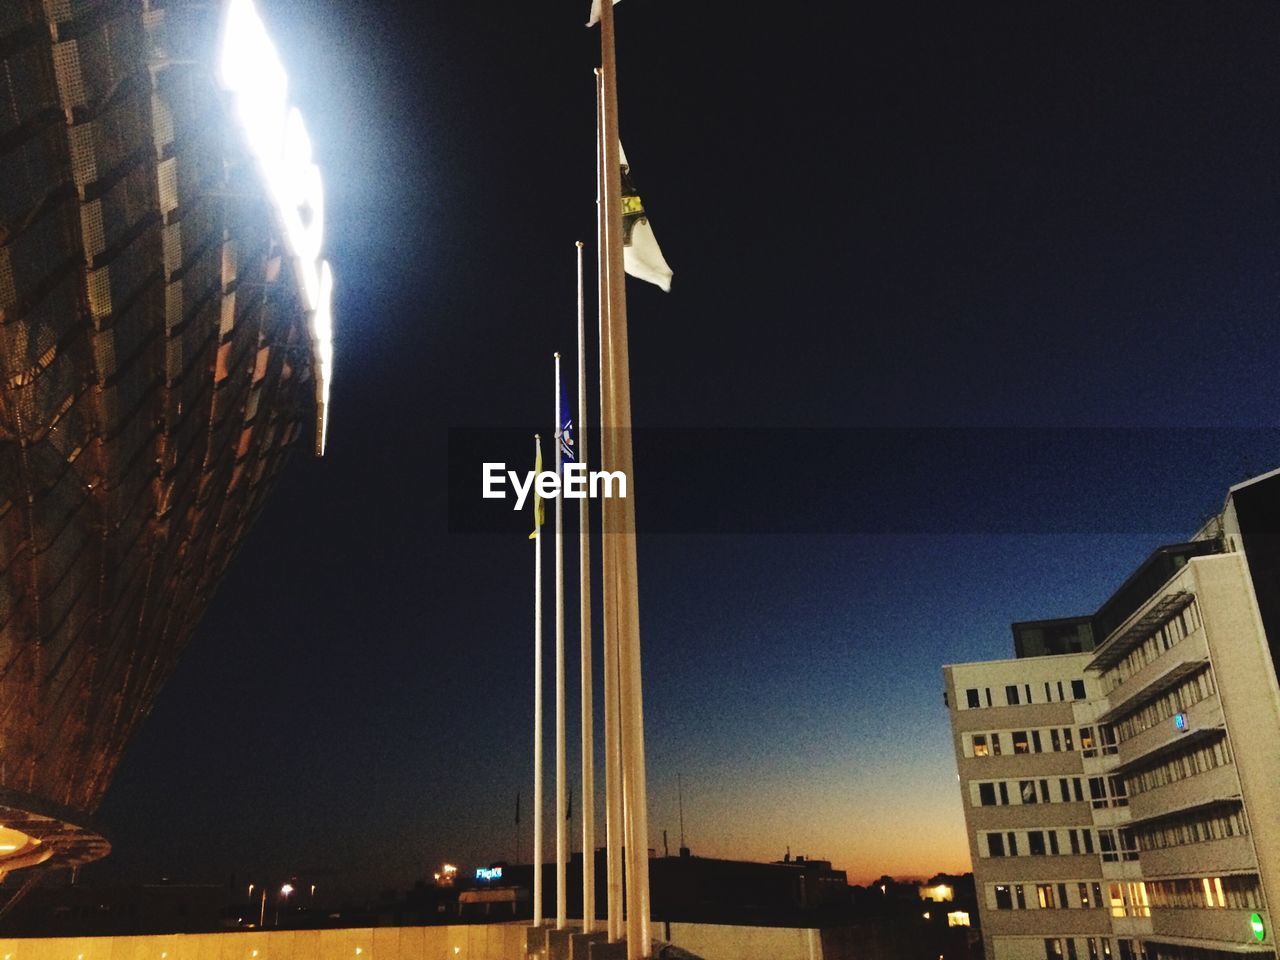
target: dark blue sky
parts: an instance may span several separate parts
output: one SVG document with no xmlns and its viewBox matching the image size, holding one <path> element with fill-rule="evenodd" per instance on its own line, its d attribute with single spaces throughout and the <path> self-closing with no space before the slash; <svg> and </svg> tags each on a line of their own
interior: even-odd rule
<svg viewBox="0 0 1280 960">
<path fill-rule="evenodd" d="M 811 6 L 771 9 L 624 0 L 618 9 L 622 135 L 659 242 L 677 275 L 671 295 L 630 282 L 639 526 L 647 720 L 653 845 L 676 826 L 675 780 L 683 775 L 687 834 L 695 853 L 773 858 L 790 849 L 832 859 L 855 878 L 966 866 L 939 666 L 1011 654 L 1010 620 L 1092 611 L 1153 546 L 1189 536 L 1235 481 L 1277 465 L 1276 311 L 1280 296 L 1279 10 L 1273 5 L 1129 4 Z M 328 187 L 328 251 L 337 279 L 337 353 L 328 457 L 296 457 L 120 770 L 99 815 L 118 848 L 98 874 L 268 878 L 304 871 L 335 888 L 405 884 L 447 858 L 471 866 L 511 854 L 514 794 L 531 795 L 531 557 L 522 516 L 504 533 L 447 532 L 461 505 L 448 483 L 451 428 L 550 429 L 551 352 L 574 349 L 573 241 L 595 234 L 592 81 L 597 35 L 581 27 L 587 3 L 373 4 L 264 2 L 314 137 Z"/>
</svg>

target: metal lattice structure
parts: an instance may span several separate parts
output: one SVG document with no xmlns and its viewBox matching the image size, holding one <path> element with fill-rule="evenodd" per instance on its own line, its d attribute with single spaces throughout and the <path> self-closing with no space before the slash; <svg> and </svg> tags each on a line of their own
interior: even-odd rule
<svg viewBox="0 0 1280 960">
<path fill-rule="evenodd" d="M 295 441 L 307 434 L 315 414 L 312 354 L 299 293 L 252 163 L 244 156 L 211 69 L 219 5 L 155 0 L 2 0 L 0 14 L 0 821 L 42 843 L 0 857 L 0 873 L 41 859 L 66 865 L 103 855 L 108 845 L 86 828 L 137 725 L 145 717 Z"/>
</svg>

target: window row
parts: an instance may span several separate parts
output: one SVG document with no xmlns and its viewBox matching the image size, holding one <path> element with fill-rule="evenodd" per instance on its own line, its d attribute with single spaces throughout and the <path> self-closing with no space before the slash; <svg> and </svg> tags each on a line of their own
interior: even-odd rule
<svg viewBox="0 0 1280 960">
<path fill-rule="evenodd" d="M 1099 725 L 1098 730 L 1098 735 L 1095 740 L 1094 727 L 1079 727 L 1080 745 L 1082 756 L 1088 758 L 1098 756 L 1099 750 L 1103 756 L 1117 753 L 1117 743 L 1113 729 L 1107 725 Z"/>
<path fill-rule="evenodd" d="M 1117 940 L 1118 952 L 1113 954 L 1112 940 L 1106 937 L 1072 938 L 1044 938 L 1045 960 L 1108 960 L 1149 960 L 1142 941 L 1126 938 L 1121 938 Z"/>
<path fill-rule="evenodd" d="M 1084 680 L 1079 678 L 1069 680 L 1043 681 L 1043 696 L 1040 695 L 1040 683 L 1035 684 L 1035 694 L 1033 698 L 1033 685 L 1029 683 L 1005 685 L 1002 706 L 1013 706 L 1025 704 L 1077 701 L 1086 700 L 1086 690 Z M 991 687 L 983 688 L 966 688 L 965 693 L 965 703 L 968 710 L 995 706 Z"/>
<path fill-rule="evenodd" d="M 1071 752 L 1075 750 L 1075 739 L 1071 727 L 977 733 L 965 734 L 965 755 L 975 757 L 1000 756 L 1006 743 L 1014 754 L 1053 752 Z"/>
<path fill-rule="evenodd" d="M 991 886 L 987 902 L 998 910 L 1053 909 L 1104 909 L 1106 905 L 1101 882 L 1096 881 L 1070 881 L 1054 883 L 996 884 Z"/>
<path fill-rule="evenodd" d="M 1155 630 L 1104 675 L 1104 686 L 1108 693 L 1131 677 L 1198 628 L 1201 622 L 1197 601 L 1193 600 L 1163 625 Z"/>
<path fill-rule="evenodd" d="M 1123 742 L 1204 700 L 1215 694 L 1216 690 L 1211 669 L 1206 665 L 1204 669 L 1141 709 L 1114 724 L 1117 740 Z"/>
<path fill-rule="evenodd" d="M 1174 819 L 1166 819 L 1157 824 L 1138 827 L 1133 831 L 1139 849 L 1145 851 L 1247 835 L 1248 831 L 1242 807 L 1234 807 L 1190 814 Z"/>
<path fill-rule="evenodd" d="M 970 781 L 971 806 L 995 806 L 1082 802 L 1088 799 L 1094 809 L 1128 806 L 1128 795 L 1125 780 L 1116 776 L 1098 776 L 1086 777 L 1068 777 L 989 781 Z"/>
<path fill-rule="evenodd" d="M 1002 831 L 987 831 L 980 834 L 979 856 L 994 858 L 1028 856 L 1088 855 L 1099 854 L 1104 862 L 1132 861 L 1138 858 L 1138 849 L 1132 833 L 1126 829 L 1116 831 L 1108 828 L 1066 827 L 1045 829 Z"/>
<path fill-rule="evenodd" d="M 1257 875 L 1234 876 L 1151 881 L 1147 883 L 1152 905 L 1158 908 L 1219 908 L 1256 910 L 1261 908 L 1261 896 Z"/>
<path fill-rule="evenodd" d="M 1191 777 L 1231 762 L 1231 755 L 1224 736 L 1212 744 L 1197 748 L 1147 769 L 1126 775 L 1123 780 L 1129 794 L 1138 794 Z"/>
</svg>

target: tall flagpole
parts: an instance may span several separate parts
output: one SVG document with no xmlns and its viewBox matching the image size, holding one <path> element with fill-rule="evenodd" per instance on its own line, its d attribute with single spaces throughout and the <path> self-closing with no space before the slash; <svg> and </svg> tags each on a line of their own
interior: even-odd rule
<svg viewBox="0 0 1280 960">
<path fill-rule="evenodd" d="M 579 533 L 580 605 L 580 660 L 582 781 L 583 917 L 583 933 L 592 933 L 595 928 L 595 861 L 593 671 L 592 658 L 589 498 L 583 497 L 580 501 Z M 576 458 L 589 471 L 586 409 L 587 405 L 584 278 L 583 273 L 583 243 L 579 240 L 576 244 L 577 259 L 578 387 L 577 445 Z"/>
<path fill-rule="evenodd" d="M 534 731 L 533 870 L 533 927 L 542 925 L 543 882 L 542 873 L 543 841 L 543 737 L 542 720 L 543 714 L 542 673 L 542 570 L 540 532 L 541 525 L 537 516 L 537 504 L 535 499 L 534 510 L 535 585 L 535 644 Z M 540 436 L 535 434 L 536 463 L 541 463 Z"/>
<path fill-rule="evenodd" d="M 602 536 L 602 568 L 604 673 L 606 825 L 606 860 L 608 940 L 615 943 L 623 938 L 622 865 L 623 832 L 619 703 L 618 698 L 616 599 L 612 536 Z M 612 415 L 608 412 L 612 396 L 608 344 L 609 285 L 607 246 L 607 219 L 605 205 L 603 91 L 602 71 L 596 70 L 597 104 L 598 245 L 599 353 L 602 463 L 611 461 L 610 434 L 605 422 L 612 422 Z M 602 533 L 612 530 L 612 503 L 606 498 L 601 503 Z"/>
<path fill-rule="evenodd" d="M 564 497 L 556 496 L 555 501 L 555 558 L 556 562 L 555 613 L 556 646 L 555 655 L 556 683 L 556 805 L 556 930 L 563 930 L 567 923 L 567 884 L 568 828 L 565 822 L 566 796 L 566 754 L 565 633 L 563 519 L 561 504 Z M 560 353 L 554 355 L 555 377 L 555 467 L 557 477 L 563 477 L 562 426 Z"/>
<path fill-rule="evenodd" d="M 618 435 L 610 444 L 613 456 L 604 469 L 622 471 L 629 485 L 628 496 L 618 502 L 613 525 L 615 544 L 620 695 L 626 823 L 627 922 L 628 960 L 640 960 L 651 956 L 647 807 L 634 498 L 636 487 L 630 430 L 631 426 L 628 339 L 624 274 L 617 88 L 613 8 L 611 0 L 601 2 L 603 150 L 609 294 L 608 311 L 611 401 L 605 426 Z"/>
</svg>

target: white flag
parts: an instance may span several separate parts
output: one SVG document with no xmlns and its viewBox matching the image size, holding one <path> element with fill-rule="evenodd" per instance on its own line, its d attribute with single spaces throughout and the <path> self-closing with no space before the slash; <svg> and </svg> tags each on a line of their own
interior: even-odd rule
<svg viewBox="0 0 1280 960">
<path fill-rule="evenodd" d="M 601 7 L 600 0 L 592 0 L 592 4 L 589 19 L 587 23 L 588 27 L 592 26 L 599 22 L 601 11 Z M 620 0 L 613 0 L 615 5 Z"/>
<path fill-rule="evenodd" d="M 630 168 L 621 145 L 619 144 L 621 167 L 621 193 L 624 247 L 624 271 L 634 277 L 652 283 L 669 293 L 673 274 L 659 247 L 639 196 L 630 178 Z"/>
</svg>

